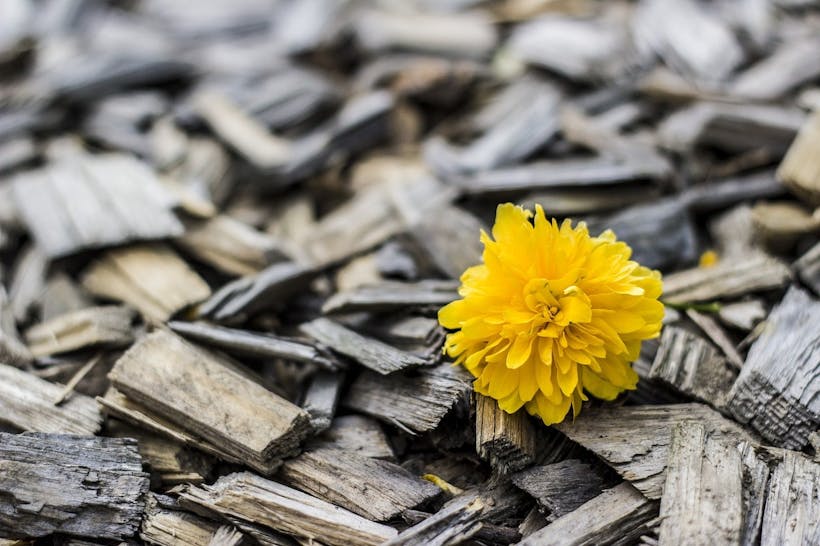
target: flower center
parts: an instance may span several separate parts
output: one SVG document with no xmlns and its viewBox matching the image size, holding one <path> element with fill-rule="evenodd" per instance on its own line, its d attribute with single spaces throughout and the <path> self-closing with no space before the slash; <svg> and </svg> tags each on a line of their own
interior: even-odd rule
<svg viewBox="0 0 820 546">
<path fill-rule="evenodd" d="M 532 325 L 537 332 L 546 329 L 554 332 L 556 328 L 562 329 L 572 323 L 582 323 L 591 321 L 591 302 L 584 292 L 577 286 L 573 284 L 565 287 L 559 291 L 557 286 L 546 279 L 532 279 L 525 286 L 523 295 L 526 307 L 535 315 Z"/>
</svg>

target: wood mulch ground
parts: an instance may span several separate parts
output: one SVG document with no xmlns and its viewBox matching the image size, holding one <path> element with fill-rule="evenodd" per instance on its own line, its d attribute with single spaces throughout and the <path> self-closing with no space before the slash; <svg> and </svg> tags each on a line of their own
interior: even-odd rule
<svg viewBox="0 0 820 546">
<path fill-rule="evenodd" d="M 820 538 L 820 4 L 810 0 L 576 0 L 347 0 L 121 0 L 3 0 L 0 9 L 0 545 L 227 545 L 678 544 L 818 545 Z M 578 418 L 549 428 L 522 412 L 511 416 L 472 390 L 470 374 L 445 359 L 436 311 L 455 298 L 460 272 L 480 260 L 479 230 L 491 224 L 497 203 L 543 204 L 548 216 L 586 221 L 594 233 L 610 228 L 633 247 L 635 260 L 663 272 L 668 310 L 661 338 L 645 343 L 636 368 L 640 386 L 613 403 L 589 402 Z"/>
</svg>

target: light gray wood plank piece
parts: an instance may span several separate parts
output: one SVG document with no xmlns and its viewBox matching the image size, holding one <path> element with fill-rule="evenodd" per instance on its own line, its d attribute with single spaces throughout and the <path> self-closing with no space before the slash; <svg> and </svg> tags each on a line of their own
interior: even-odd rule
<svg viewBox="0 0 820 546">
<path fill-rule="evenodd" d="M 287 259 L 287 255 L 273 236 L 258 231 L 246 224 L 226 215 L 219 215 L 212 218 L 189 225 L 184 235 L 176 240 L 182 247 L 203 261 L 228 274 L 235 275 L 250 275 L 260 271 L 272 263 Z"/>
<path fill-rule="evenodd" d="M 684 404 L 588 408 L 573 423 L 565 422 L 555 426 L 561 432 L 597 455 L 623 477 L 630 482 L 649 499 L 659 499 L 662 493 L 672 429 L 675 424 L 684 420 L 700 420 L 711 431 L 719 430 L 727 441 L 751 441 L 749 434 L 739 426 L 703 404 L 690 403 Z"/>
<path fill-rule="evenodd" d="M 332 320 L 320 317 L 312 321 L 301 325 L 300 330 L 314 339 L 323 346 L 352 359 L 367 368 L 381 374 L 385 375 L 409 368 L 423 366 L 430 363 L 429 361 L 375 339 L 364 336 Z"/>
<path fill-rule="evenodd" d="M 777 178 L 809 204 L 815 206 L 820 206 L 820 162 L 815 153 L 820 141 L 820 112 L 816 112 L 808 118 L 789 148 L 777 171 Z"/>
<path fill-rule="evenodd" d="M 158 330 L 138 342 L 117 361 L 109 375 L 113 385 L 128 397 L 175 423 L 184 430 L 192 432 L 240 459 L 261 472 L 269 471 L 271 461 L 293 453 L 309 431 L 308 415 L 295 405 L 269 391 L 240 373 L 224 359 L 186 342 L 166 330 Z"/>
<path fill-rule="evenodd" d="M 319 540 L 330 546 L 374 546 L 382 543 L 398 534 L 394 528 L 370 521 L 344 509 L 276 482 L 271 481 L 249 473 L 244 472 L 223 476 L 211 486 L 193 486 L 180 491 L 180 500 L 182 504 L 221 515 L 233 517 L 265 526 L 278 531 L 306 539 Z"/>
<path fill-rule="evenodd" d="M 59 272 L 49 277 L 42 293 L 40 315 L 44 322 L 58 316 L 94 305 L 92 298 L 81 286 L 73 281 L 66 273 Z"/>
<path fill-rule="evenodd" d="M 99 409 L 92 398 L 78 393 L 72 394 L 68 400 L 59 406 L 54 405 L 54 401 L 62 392 L 62 386 L 41 379 L 34 375 L 13 367 L 0 364 L 0 421 L 22 431 L 93 435 L 99 431 L 102 421 Z"/>
<path fill-rule="evenodd" d="M 308 413 L 313 431 L 317 433 L 329 428 L 333 419 L 341 392 L 344 376 L 340 373 L 325 371 L 319 371 L 313 377 L 305 393 L 301 407 Z"/>
<path fill-rule="evenodd" d="M 293 361 L 317 364 L 326 369 L 335 369 L 339 367 L 339 363 L 330 355 L 325 353 L 312 344 L 302 340 L 280 337 L 268 334 L 224 327 L 203 322 L 192 322 L 172 321 L 167 324 L 174 332 L 200 343 L 218 348 L 228 353 L 265 358 L 281 358 Z"/>
<path fill-rule="evenodd" d="M 444 204 L 425 215 L 424 219 L 409 229 L 409 233 L 429 257 L 435 266 L 449 278 L 458 279 L 468 267 L 481 263 L 483 245 L 480 240 L 480 232 L 487 227 L 475 216 L 461 208 L 448 204 Z"/>
<path fill-rule="evenodd" d="M 356 453 L 363 456 L 379 459 L 393 460 L 395 455 L 386 435 L 378 422 L 371 418 L 359 415 L 337 416 L 332 422 L 329 428 L 313 439 L 307 440 L 306 449 L 327 448 L 338 449 Z"/>
<path fill-rule="evenodd" d="M 329 298 L 324 304 L 322 308 L 323 313 L 349 313 L 361 311 L 372 312 L 381 312 L 402 310 L 413 307 L 439 307 L 458 299 L 458 284 L 452 281 L 424 280 L 419 282 L 410 282 L 386 281 L 376 284 L 363 285 L 349 291 L 338 292 Z"/>
<path fill-rule="evenodd" d="M 820 539 L 820 500 L 817 495 L 820 488 L 820 464 L 805 457 L 802 453 L 786 450 L 780 452 L 780 459 L 772 471 L 769 478 L 766 498 L 761 525 L 760 546 L 791 545 L 803 545 L 816 544 Z"/>
<path fill-rule="evenodd" d="M 816 54 L 820 46 L 820 40 L 810 38 L 806 39 L 801 37 L 787 42 L 781 45 L 770 55 L 745 70 L 736 77 L 730 88 L 732 94 L 762 100 L 775 100 L 792 89 L 820 76 L 820 60 Z"/>
<path fill-rule="evenodd" d="M 500 409 L 496 400 L 476 393 L 476 451 L 481 458 L 489 462 L 493 468 L 502 473 L 514 472 L 532 464 L 536 455 L 536 434 L 532 423 L 526 413 L 520 412 L 509 414 Z"/>
<path fill-rule="evenodd" d="M 737 377 L 737 370 L 728 363 L 711 344 L 702 338 L 682 328 L 670 325 L 663 329 L 659 346 L 648 377 L 659 380 L 682 393 L 706 402 L 717 408 L 724 408 L 728 399 L 728 393 Z"/>
<path fill-rule="evenodd" d="M 732 341 L 718 323 L 712 316 L 700 312 L 693 309 L 687 309 L 686 314 L 706 335 L 723 353 L 726 358 L 733 367 L 740 369 L 743 364 L 743 358 L 738 351 Z"/>
<path fill-rule="evenodd" d="M 431 369 L 420 369 L 408 375 L 400 373 L 385 376 L 372 372 L 365 372 L 355 379 L 342 403 L 345 406 L 378 419 L 408 432 L 425 432 L 435 429 L 450 409 L 460 400 L 465 400 L 471 391 L 471 378 L 466 370 L 454 367 L 448 362 Z"/>
<path fill-rule="evenodd" d="M 27 245 L 20 251 L 14 266 L 8 293 L 14 318 L 19 322 L 25 322 L 29 319 L 34 307 L 39 301 L 45 287 L 46 277 L 49 261 L 43 252 L 35 245 Z"/>
<path fill-rule="evenodd" d="M 159 496 L 150 492 L 147 499 L 145 513 L 140 529 L 139 537 L 148 543 L 158 546 L 208 546 L 214 534 L 220 526 L 219 523 L 179 509 L 171 509 L 161 505 Z"/>
<path fill-rule="evenodd" d="M 791 279 L 791 272 L 787 266 L 778 260 L 759 253 L 754 253 L 744 259 L 722 261 L 710 268 L 695 268 L 670 274 L 664 277 L 664 300 L 673 303 L 685 303 L 737 297 L 752 293 L 781 288 Z"/>
<path fill-rule="evenodd" d="M 282 262 L 273 264 L 255 275 L 242 277 L 223 286 L 201 305 L 199 312 L 200 316 L 210 318 L 218 322 L 237 321 L 263 309 L 275 307 L 282 304 L 291 296 L 306 287 L 318 273 L 318 271 L 292 262 Z"/>
<path fill-rule="evenodd" d="M 647 524 L 657 515 L 657 503 L 646 498 L 631 484 L 625 482 L 604 492 L 585 503 L 577 509 L 565 515 L 522 540 L 516 546 L 534 546 L 544 544 L 567 546 L 586 546 L 616 544 L 630 544 L 648 530 Z"/>
<path fill-rule="evenodd" d="M 95 346 L 110 347 L 120 347 L 129 345 L 134 339 L 132 324 L 136 315 L 133 310 L 124 306 L 100 306 L 73 311 L 32 327 L 25 332 L 25 337 L 31 351 L 36 357 L 62 353 Z"/>
<path fill-rule="evenodd" d="M 24 366 L 33 360 L 33 356 L 28 347 L 24 344 L 19 335 L 11 303 L 4 287 L 0 284 L 0 362 L 7 364 L 18 366 Z"/>
<path fill-rule="evenodd" d="M 669 461 L 660 510 L 660 545 L 740 544 L 744 522 L 742 485 L 743 477 L 742 455 L 736 446 L 719 440 L 709 433 L 703 424 L 693 421 L 684 421 L 675 425 L 669 449 Z"/>
<path fill-rule="evenodd" d="M 44 252 L 50 257 L 59 257 L 85 249 L 102 247 L 134 240 L 155 239 L 182 234 L 184 228 L 172 212 L 173 200 L 150 169 L 133 157 L 115 154 L 97 156 L 81 155 L 61 160 L 44 169 L 18 175 L 13 182 L 13 196 L 21 217 Z M 73 207 L 64 208 L 63 203 L 70 199 Z"/>
<path fill-rule="evenodd" d="M 438 497 L 442 491 L 435 485 L 412 474 L 403 468 L 393 463 L 342 450 L 324 448 L 305 452 L 295 458 L 285 461 L 280 471 L 285 483 L 324 500 L 343 507 L 368 519 L 379 521 L 391 520 L 406 510 L 418 507 Z"/>
<path fill-rule="evenodd" d="M 808 443 L 809 434 L 820 426 L 820 331 L 820 302 L 798 288 L 792 287 L 768 317 L 762 332 L 750 349 L 744 366 L 729 395 L 729 408 L 737 420 L 752 427 L 768 440 L 785 448 L 800 449 Z"/>
<path fill-rule="evenodd" d="M 559 462 L 541 466 L 531 467 L 511 475 L 511 480 L 513 484 L 535 498 L 541 511 L 550 522 L 564 515 L 573 511 L 602 492 L 605 484 L 598 472 L 590 465 L 577 459 L 569 459 Z"/>
<path fill-rule="evenodd" d="M 762 320 L 766 317 L 767 313 L 762 301 L 758 299 L 752 299 L 750 300 L 722 305 L 718 312 L 718 318 L 725 324 L 742 331 L 749 332 Z M 820 250 L 817 254 L 820 256 Z"/>
<path fill-rule="evenodd" d="M 82 285 L 93 294 L 127 303 L 137 309 L 149 320 L 163 322 L 176 312 L 208 298 L 211 293 L 210 288 L 200 276 L 168 246 L 159 244 L 144 244 L 115 249 L 107 252 L 89 266 L 82 274 Z"/>
<path fill-rule="evenodd" d="M 799 277 L 807 286 L 811 288 L 815 295 L 820 297 L 820 243 L 817 243 L 794 263 L 794 267 Z"/>
<path fill-rule="evenodd" d="M 35 433 L 17 435 L 0 433 L 0 465 L 5 469 L 0 475 L 0 495 L 9 500 L 5 505 L 0 531 L 4 536 L 21 538 L 46 536 L 56 532 L 101 539 L 119 539 L 132 536 L 140 525 L 149 484 L 148 475 L 142 471 L 140 458 L 135 440 Z"/>
</svg>

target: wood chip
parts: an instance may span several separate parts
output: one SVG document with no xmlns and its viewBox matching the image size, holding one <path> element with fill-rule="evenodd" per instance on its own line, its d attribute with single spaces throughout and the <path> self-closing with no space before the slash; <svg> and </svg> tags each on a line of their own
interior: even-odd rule
<svg viewBox="0 0 820 546">
<path fill-rule="evenodd" d="M 540 544 L 570 545 L 593 544 L 607 544 L 630 543 L 647 531 L 647 523 L 657 515 L 657 503 L 650 501 L 629 483 L 625 482 L 615 487 L 607 490 L 584 504 L 574 511 L 563 516 L 517 543 L 517 546 L 534 546 Z"/>
<path fill-rule="evenodd" d="M 805 201 L 813 206 L 820 206 L 820 164 L 814 152 L 820 142 L 820 110 L 808 118 L 789 148 L 777 171 L 777 177 Z"/>
<path fill-rule="evenodd" d="M 344 406 L 364 413 L 406 431 L 425 432 L 435 429 L 448 411 L 460 400 L 464 400 L 470 390 L 470 378 L 465 370 L 453 367 L 448 362 L 431 369 L 422 369 L 405 374 L 398 373 L 386 376 L 371 372 L 364 372 L 353 382 L 342 402 Z"/>
<path fill-rule="evenodd" d="M 718 409 L 724 409 L 728 399 L 728 393 L 737 376 L 737 368 L 730 365 L 728 361 L 720 355 L 714 347 L 702 338 L 672 325 L 668 325 L 663 330 L 660 344 L 649 374 L 650 378 L 659 380 L 685 394 L 706 402 Z"/>
<path fill-rule="evenodd" d="M 83 286 L 95 295 L 125 302 L 136 308 L 148 319 L 160 322 L 165 321 L 178 311 L 208 298 L 211 292 L 204 280 L 194 271 L 171 249 L 163 245 L 137 245 L 109 251 L 84 271 L 82 279 Z"/>
<path fill-rule="evenodd" d="M 219 524 L 183 510 L 170 509 L 160 504 L 158 495 L 149 494 L 147 499 L 145 513 L 140 530 L 139 536 L 148 543 L 160 546 L 208 546 L 212 537 L 218 528 Z"/>
<path fill-rule="evenodd" d="M 365 367 L 384 375 L 414 367 L 424 366 L 431 362 L 377 340 L 363 336 L 351 330 L 332 320 L 325 318 L 319 318 L 301 325 L 300 330 L 313 338 L 323 346 L 327 347 L 338 353 L 348 357 Z"/>
<path fill-rule="evenodd" d="M 386 521 L 394 518 L 404 511 L 425 504 L 440 495 L 441 491 L 437 486 L 412 474 L 396 464 L 337 449 L 320 449 L 306 452 L 285 462 L 280 472 L 283 478 L 289 485 L 375 521 Z"/>
<path fill-rule="evenodd" d="M 671 429 L 675 424 L 684 420 L 700 420 L 709 432 L 720 431 L 727 441 L 750 440 L 749 436 L 738 426 L 703 404 L 675 404 L 670 405 L 613 407 L 587 410 L 572 423 L 565 422 L 555 426 L 558 430 L 594 453 L 631 483 L 649 499 L 657 499 L 661 497 L 671 437 Z"/>
<path fill-rule="evenodd" d="M 0 494 L 12 500 L 6 507 L 4 518 L 0 525 L 0 532 L 9 537 L 43 537 L 56 532 L 102 539 L 120 539 L 132 536 L 137 531 L 144 509 L 144 498 L 148 490 L 148 476 L 143 472 L 136 444 L 134 440 L 31 433 L 20 435 L 0 433 L 0 462 L 5 470 L 0 478 Z"/>
<path fill-rule="evenodd" d="M 316 275 L 318 271 L 290 262 L 283 262 L 273 264 L 255 275 L 240 278 L 223 286 L 198 308 L 200 315 L 221 322 L 237 321 L 264 309 L 281 305 L 289 297 L 306 286 Z"/>
<path fill-rule="evenodd" d="M 737 420 L 752 427 L 768 440 L 787 448 L 799 449 L 808 444 L 808 435 L 820 425 L 820 376 L 817 371 L 820 364 L 820 348 L 817 325 L 820 320 L 820 303 L 799 288 L 791 288 L 766 321 L 763 332 L 751 347 L 743 368 L 729 395 L 729 408 Z"/>
<path fill-rule="evenodd" d="M 185 505 L 191 505 L 217 514 L 221 514 L 260 524 L 273 529 L 307 539 L 322 537 L 323 542 L 331 546 L 365 546 L 381 544 L 397 534 L 392 527 L 372 522 L 346 510 L 286 486 L 249 473 L 236 473 L 221 477 L 212 486 L 188 487 L 180 493 L 180 500 Z"/>
<path fill-rule="evenodd" d="M 349 313 L 361 311 L 380 312 L 403 310 L 409 307 L 438 308 L 458 298 L 457 285 L 450 281 L 427 280 L 416 283 L 409 283 L 393 281 L 387 281 L 377 284 L 369 284 L 357 287 L 353 290 L 338 292 L 326 301 L 322 308 L 323 313 Z"/>
<path fill-rule="evenodd" d="M 223 359 L 200 348 L 185 342 L 169 332 L 160 330 L 142 339 L 119 359 L 109 374 L 112 384 L 130 398 L 153 409 L 181 427 L 198 435 L 237 457 L 261 472 L 269 472 L 276 458 L 291 454 L 309 431 L 308 416 L 296 406 L 272 393 L 244 376 Z"/>
<path fill-rule="evenodd" d="M 485 396 L 476 394 L 476 452 L 496 469 L 503 473 L 515 472 L 531 464 L 535 460 L 536 450 L 535 431 L 529 417 L 523 412 L 509 414 L 499 408 L 497 401 Z"/>
<path fill-rule="evenodd" d="M 784 544 L 810 544 L 820 536 L 820 506 L 817 500 L 817 488 L 820 483 L 820 464 L 811 461 L 800 453 L 791 451 L 783 451 L 779 462 L 770 475 L 767 487 L 765 507 L 762 517 L 760 543 L 765 545 Z"/>
<path fill-rule="evenodd" d="M 330 426 L 335 414 L 337 405 L 341 392 L 344 378 L 343 374 L 324 371 L 320 371 L 315 374 L 306 390 L 301 406 L 308 413 L 313 431 L 318 433 L 325 430 Z"/>
<path fill-rule="evenodd" d="M 795 262 L 794 266 L 800 279 L 809 287 L 811 288 L 816 295 L 820 296 L 820 243 L 817 243 L 808 251 L 804 254 Z"/>
<path fill-rule="evenodd" d="M 124 306 L 100 306 L 75 311 L 29 328 L 25 333 L 26 340 L 33 355 L 42 356 L 67 352 L 90 347 L 119 347 L 126 346 L 134 340 L 132 325 L 136 313 Z"/>
<path fill-rule="evenodd" d="M 287 259 L 287 255 L 282 246 L 271 236 L 258 231 L 247 225 L 226 215 L 220 215 L 194 225 L 189 226 L 184 235 L 176 240 L 182 247 L 201 260 L 228 274 L 241 276 L 255 274 L 274 262 Z"/>
<path fill-rule="evenodd" d="M 78 393 L 73 394 L 63 405 L 56 406 L 53 401 L 62 394 L 63 388 L 59 385 L 41 379 L 34 375 L 10 366 L 0 364 L 0 422 L 22 431 L 93 435 L 99 431 L 102 421 L 102 417 L 96 404 L 92 398 Z"/>
<path fill-rule="evenodd" d="M 511 475 L 511 480 L 513 484 L 535 498 L 541 511 L 545 515 L 548 523 L 575 510 L 588 501 L 602 493 L 605 484 L 598 472 L 590 465 L 577 459 L 569 459 L 561 462 L 540 466 L 535 466 Z"/>
<path fill-rule="evenodd" d="M 685 421 L 675 425 L 669 449 L 669 461 L 660 510 L 661 523 L 660 532 L 660 544 L 700 544 L 713 541 L 724 544 L 739 544 L 744 521 L 743 507 L 741 452 L 733 445 L 722 442 L 709 433 L 703 424 L 693 421 Z"/>
<path fill-rule="evenodd" d="M 168 327 L 176 333 L 205 345 L 211 346 L 232 354 L 250 356 L 260 358 L 280 358 L 292 361 L 317 364 L 328 369 L 336 369 L 340 365 L 334 358 L 311 343 L 300 339 L 286 338 L 263 333 L 236 329 L 213 325 L 203 322 L 192 322 L 173 321 L 168 323 Z"/>
<path fill-rule="evenodd" d="M 723 261 L 712 267 L 691 269 L 670 274 L 664 277 L 664 300 L 671 303 L 688 303 L 735 297 L 757 292 L 772 290 L 783 287 L 791 277 L 790 269 L 780 261 L 762 254 L 756 253 L 741 260 Z"/>
<path fill-rule="evenodd" d="M 28 348 L 20 338 L 18 332 L 13 310 L 5 289 L 0 285 L 0 362 L 16 366 L 23 366 L 31 362 L 33 356 Z"/>
<path fill-rule="evenodd" d="M 13 183 L 13 196 L 22 218 L 35 237 L 38 244 L 49 257 L 59 257 L 85 249 L 113 245 L 135 240 L 154 239 L 180 235 L 183 231 L 183 226 L 170 210 L 174 202 L 149 167 L 128 156 L 108 155 L 80 157 L 62 162 L 46 169 L 18 176 Z M 72 208 L 63 205 L 68 198 L 72 202 Z"/>
<path fill-rule="evenodd" d="M 332 421 L 331 425 L 318 436 L 309 440 L 306 445 L 307 449 L 328 448 L 352 452 L 367 457 L 379 459 L 394 460 L 395 454 L 386 435 L 378 422 L 370 418 L 358 415 L 338 416 Z"/>
</svg>

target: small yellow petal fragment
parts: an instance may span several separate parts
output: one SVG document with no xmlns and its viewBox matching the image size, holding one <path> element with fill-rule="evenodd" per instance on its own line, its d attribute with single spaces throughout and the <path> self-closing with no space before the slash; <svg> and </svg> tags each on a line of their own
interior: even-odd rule
<svg viewBox="0 0 820 546">
<path fill-rule="evenodd" d="M 432 483 L 441 489 L 449 495 L 455 496 L 462 494 L 465 491 L 453 485 L 441 478 L 433 474 L 423 474 L 422 478 Z"/>
<path fill-rule="evenodd" d="M 703 268 L 707 268 L 712 267 L 717 264 L 719 260 L 719 256 L 716 251 L 710 249 L 702 253 L 699 259 L 699 266 Z"/>
</svg>

